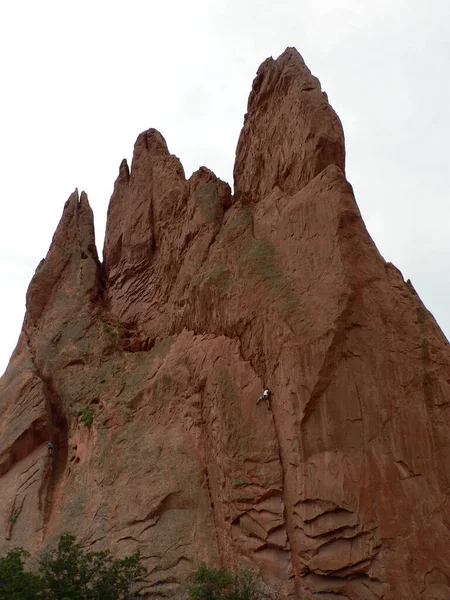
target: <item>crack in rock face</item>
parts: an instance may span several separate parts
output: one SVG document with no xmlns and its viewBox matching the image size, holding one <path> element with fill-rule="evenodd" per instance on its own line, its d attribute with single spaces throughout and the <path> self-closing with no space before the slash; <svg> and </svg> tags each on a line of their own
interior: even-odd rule
<svg viewBox="0 0 450 600">
<path fill-rule="evenodd" d="M 122 161 L 109 207 L 102 264 L 97 255 L 92 214 L 86 194 L 76 191 L 69 197 L 46 258 L 40 263 L 29 286 L 25 319 L 15 352 L 0 383 L 0 496 L 1 552 L 20 546 L 37 553 L 69 530 L 97 549 L 111 548 L 119 557 L 140 550 L 149 571 L 141 591 L 146 597 L 183 597 L 187 581 L 202 560 L 213 566 L 253 565 L 266 584 L 288 597 L 383 600 L 450 598 L 450 533 L 448 519 L 450 481 L 450 350 L 447 340 L 413 288 L 393 265 L 384 261 L 367 232 L 346 176 L 343 129 L 321 86 L 292 47 L 275 60 L 267 59 L 256 72 L 236 153 L 233 196 L 228 185 L 203 166 L 187 180 L 182 165 L 159 132 L 151 129 L 138 136 L 131 166 Z M 271 401 L 257 402 L 266 386 Z"/>
</svg>

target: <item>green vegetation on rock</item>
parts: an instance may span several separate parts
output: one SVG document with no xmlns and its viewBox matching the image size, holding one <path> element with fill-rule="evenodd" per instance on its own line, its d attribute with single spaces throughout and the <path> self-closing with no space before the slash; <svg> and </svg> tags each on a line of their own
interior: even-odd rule
<svg viewBox="0 0 450 600">
<path fill-rule="evenodd" d="M 300 305 L 297 297 L 292 290 L 288 279 L 282 269 L 277 263 L 275 253 L 275 248 L 271 241 L 264 238 L 258 239 L 250 237 L 247 242 L 243 252 L 238 261 L 238 265 L 247 275 L 256 277 L 267 284 L 268 290 L 268 298 L 273 301 L 282 300 L 284 306 L 289 312 L 298 313 L 300 310 Z"/>
<path fill-rule="evenodd" d="M 216 184 L 211 181 L 209 182 L 203 182 L 199 184 L 194 193 L 194 201 L 201 211 L 203 216 L 207 222 L 216 222 L 223 214 L 223 209 L 219 201 Z"/>
<path fill-rule="evenodd" d="M 93 423 L 93 410 L 85 408 L 82 408 L 78 410 L 78 416 L 82 416 L 82 420 L 84 424 L 88 427 L 90 427 Z"/>
<path fill-rule="evenodd" d="M 139 597 L 136 591 L 136 584 L 146 573 L 138 553 L 121 559 L 114 559 L 108 551 L 86 552 L 73 535 L 65 534 L 60 539 L 57 548 L 45 554 L 39 562 L 37 572 L 25 571 L 25 561 L 29 555 L 24 549 L 12 549 L 5 558 L 0 558 L 0 600 L 131 600 Z"/>
<path fill-rule="evenodd" d="M 14 549 L 7 553 L 6 557 L 0 558 L 0 600 L 33 600 L 41 597 L 40 595 L 44 588 L 42 579 L 38 575 L 24 571 L 24 560 L 30 555 L 24 549 Z"/>
<path fill-rule="evenodd" d="M 192 600 L 277 600 L 279 595 L 262 584 L 253 570 L 246 568 L 231 572 L 223 568 L 216 569 L 210 568 L 203 562 L 195 573 L 193 583 L 189 589 L 189 595 Z"/>
</svg>

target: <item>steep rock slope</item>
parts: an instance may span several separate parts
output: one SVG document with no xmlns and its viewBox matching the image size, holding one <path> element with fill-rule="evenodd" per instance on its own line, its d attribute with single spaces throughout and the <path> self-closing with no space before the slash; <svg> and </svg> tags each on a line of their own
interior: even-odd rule
<svg viewBox="0 0 450 600">
<path fill-rule="evenodd" d="M 214 564 L 250 563 L 260 570 L 265 581 L 283 593 L 342 599 L 438 599 L 450 596 L 449 451 L 450 350 L 447 341 L 409 282 L 380 256 L 366 230 L 344 172 L 344 143 L 341 125 L 320 87 L 296 51 L 290 48 L 276 60 L 267 59 L 257 72 L 236 153 L 234 197 L 229 186 L 203 167 L 186 180 L 182 166 L 156 130 L 145 131 L 136 142 L 131 169 L 122 162 L 109 207 L 103 264 L 99 263 L 95 246 L 92 214 L 85 195 L 75 192 L 68 201 L 48 254 L 37 270 L 28 290 L 26 317 L 16 350 L 0 385 L 0 496 L 1 550 L 22 545 L 36 552 L 68 528 L 92 545 L 111 548 L 119 555 L 140 549 L 150 571 L 142 592 L 163 597 L 181 594 L 185 581 L 202 559 Z M 266 384 L 273 391 L 271 406 L 255 402 Z M 93 411 L 93 426 L 86 427 L 79 409 Z M 47 457 L 46 440 L 55 441 L 54 456 Z"/>
</svg>

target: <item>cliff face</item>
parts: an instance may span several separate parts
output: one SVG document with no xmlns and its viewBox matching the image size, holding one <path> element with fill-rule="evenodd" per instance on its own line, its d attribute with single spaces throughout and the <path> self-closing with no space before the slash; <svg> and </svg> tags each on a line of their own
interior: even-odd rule
<svg viewBox="0 0 450 600">
<path fill-rule="evenodd" d="M 109 207 L 103 265 L 96 255 L 92 214 L 85 194 L 70 196 L 46 259 L 39 265 L 27 294 L 27 312 L 17 347 L 0 385 L 0 497 L 1 551 L 21 545 L 35 552 L 68 529 L 93 546 L 111 548 L 118 556 L 140 549 L 150 573 L 144 589 L 153 596 L 176 596 L 201 559 L 211 564 L 248 562 L 259 569 L 264 580 L 286 594 L 355 599 L 442 599 L 450 596 L 449 478 L 450 474 L 450 348 L 443 334 L 410 285 L 395 267 L 382 259 L 366 230 L 344 171 L 344 141 L 340 122 L 298 53 L 290 48 L 277 59 L 264 61 L 254 82 L 236 154 L 234 197 L 228 185 L 203 166 L 186 181 L 183 168 L 159 133 L 151 129 L 137 137 L 131 169 L 123 161 Z M 272 391 L 271 406 L 256 402 L 266 384 Z M 88 428 L 79 410 L 93 412 L 93 425 Z M 53 457 L 47 456 L 47 440 L 55 442 Z"/>
</svg>

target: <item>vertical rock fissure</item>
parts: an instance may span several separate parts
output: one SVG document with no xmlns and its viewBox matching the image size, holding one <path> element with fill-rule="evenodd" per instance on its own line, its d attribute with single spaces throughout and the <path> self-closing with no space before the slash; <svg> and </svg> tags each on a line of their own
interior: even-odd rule
<svg viewBox="0 0 450 600">
<path fill-rule="evenodd" d="M 215 511 L 215 504 L 213 499 L 210 481 L 207 453 L 205 450 L 205 442 L 203 442 L 203 446 L 202 450 L 204 458 L 204 463 L 205 467 L 204 470 L 206 487 L 208 495 L 209 504 L 213 521 L 214 533 L 216 543 L 217 553 L 219 557 L 221 566 L 224 564 L 224 550 L 221 546 L 218 531 L 217 521 Z M 200 395 L 200 418 L 201 440 L 205 440 L 207 436 L 205 426 L 204 403 L 204 390 L 206 382 L 202 381 L 199 391 Z"/>
<path fill-rule="evenodd" d="M 287 547 L 288 553 L 289 551 L 290 562 L 294 570 L 294 577 L 297 576 L 292 559 L 292 542 L 293 540 L 292 523 L 291 515 L 289 514 L 287 502 L 288 498 L 287 489 L 287 468 L 285 464 L 284 454 L 281 442 L 281 436 L 273 408 L 273 404 L 272 402 L 271 415 L 276 438 L 280 467 L 282 475 L 282 488 L 283 510 L 283 516 L 286 528 Z"/>
<path fill-rule="evenodd" d="M 284 454 L 281 439 L 282 438 L 275 415 L 273 399 L 274 395 L 271 400 L 271 405 L 269 409 L 271 421 L 272 422 L 275 435 L 278 454 L 278 459 L 280 466 L 282 482 L 281 496 L 283 503 L 283 519 L 285 524 L 287 545 L 286 551 L 288 551 L 290 563 L 294 569 L 294 578 L 296 574 L 292 559 L 292 543 L 293 537 L 292 526 L 292 520 L 288 510 L 287 501 L 288 497 L 286 489 L 287 487 L 287 467 L 285 463 Z M 240 336 L 237 336 L 239 340 L 239 352 L 243 361 L 249 361 L 255 373 L 261 381 L 267 381 L 267 379 L 261 375 L 257 366 L 252 359 L 246 358 L 243 344 Z M 267 373 L 267 369 L 263 370 Z"/>
<path fill-rule="evenodd" d="M 53 443 L 53 453 L 47 457 L 48 462 L 44 477 L 39 490 L 39 504 L 42 512 L 43 526 L 43 536 L 45 537 L 47 526 L 50 520 L 53 510 L 55 497 L 61 480 L 66 468 L 68 453 L 68 426 L 67 419 L 63 412 L 61 400 L 49 381 L 42 378 L 44 385 L 46 405 L 46 409 L 50 438 Z"/>
<path fill-rule="evenodd" d="M 16 506 L 16 502 L 18 495 L 16 495 L 13 502 L 8 520 L 7 529 L 5 536 L 5 540 L 10 540 L 12 536 L 14 526 L 22 510 L 23 505 L 25 500 L 25 494 L 22 498 L 18 506 Z"/>
</svg>

